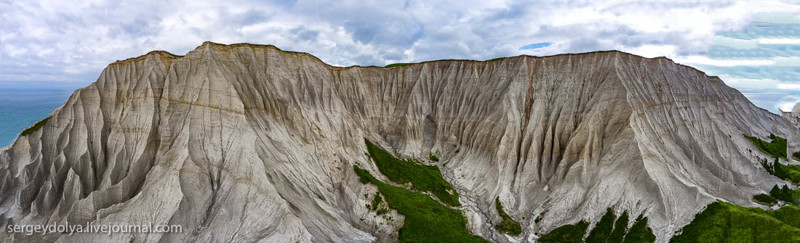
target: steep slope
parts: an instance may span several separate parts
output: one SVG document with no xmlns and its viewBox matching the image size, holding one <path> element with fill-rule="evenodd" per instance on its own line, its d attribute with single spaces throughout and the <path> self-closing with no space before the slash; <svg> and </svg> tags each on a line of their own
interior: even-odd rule
<svg viewBox="0 0 800 243">
<path fill-rule="evenodd" d="M 0 232 L 5 239 L 63 241 L 108 240 L 146 242 L 201 241 L 317 241 L 358 242 L 395 240 L 404 218 L 393 211 L 390 218 L 376 215 L 365 206 L 378 188 L 360 182 L 352 167 L 358 165 L 385 182 L 366 154 L 365 137 L 401 157 L 422 158 L 437 154 L 444 177 L 457 190 L 470 232 L 493 241 L 530 241 L 560 225 L 599 221 L 610 207 L 618 216 L 627 211 L 633 219 L 645 215 L 658 240 L 664 242 L 710 202 L 721 200 L 753 207 L 752 196 L 783 182 L 763 171 L 757 159 L 764 156 L 742 134 L 764 137 L 771 133 L 789 138 L 792 147 L 797 129 L 785 119 L 754 106 L 741 93 L 699 71 L 662 58 L 649 59 L 614 51 L 539 57 L 521 56 L 485 62 L 446 60 L 389 68 L 328 66 L 309 54 L 280 51 L 276 47 L 245 44 L 223 45 L 208 42 L 181 57 L 159 51 L 109 65 L 95 83 L 76 92 L 65 105 L 55 110 L 41 128 L 20 138 L 0 152 L 0 214 L 5 225 L 61 223 L 80 224 L 181 224 L 184 233 L 160 234 L 137 233 L 105 235 L 89 234 L 30 236 Z M 519 237 L 506 236 L 493 228 L 502 220 L 495 207 L 497 197 L 508 215 L 523 225 Z"/>
</svg>

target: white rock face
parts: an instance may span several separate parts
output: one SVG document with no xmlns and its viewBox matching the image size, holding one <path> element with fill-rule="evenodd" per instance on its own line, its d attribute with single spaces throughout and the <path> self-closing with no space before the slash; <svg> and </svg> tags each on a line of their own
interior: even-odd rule
<svg viewBox="0 0 800 243">
<path fill-rule="evenodd" d="M 83 224 L 181 224 L 183 233 L 159 234 L 136 233 L 116 234 L 30 235 L 0 233 L 4 240 L 80 242 L 225 242 L 351 242 L 396 241 L 403 215 L 378 216 L 366 208 L 376 187 L 360 183 L 352 168 L 355 163 L 381 177 L 366 155 L 365 137 L 403 157 L 425 158 L 431 153 L 440 155 L 444 176 L 459 191 L 470 231 L 494 242 L 530 241 L 558 226 L 584 220 L 596 223 L 610 206 L 617 213 L 645 214 L 659 242 L 664 242 L 715 199 L 753 207 L 752 196 L 782 182 L 764 172 L 756 157 L 767 157 L 741 135 L 767 136 L 771 133 L 789 138 L 791 149 L 796 147 L 797 128 L 789 121 L 753 105 L 740 92 L 699 71 L 664 58 L 649 59 L 614 51 L 539 57 L 521 56 L 485 62 L 444 60 L 393 68 L 328 66 L 309 54 L 282 51 L 274 47 L 244 44 L 223 45 L 208 42 L 182 57 L 158 51 L 109 65 L 94 84 L 76 91 L 65 105 L 55 110 L 44 127 L 29 136 L 22 136 L 0 153 L 0 217 L 3 226 L 58 223 Z M 498 196 L 507 212 L 524 226 L 520 237 L 508 237 L 492 229 L 500 220 L 493 204 Z"/>
</svg>

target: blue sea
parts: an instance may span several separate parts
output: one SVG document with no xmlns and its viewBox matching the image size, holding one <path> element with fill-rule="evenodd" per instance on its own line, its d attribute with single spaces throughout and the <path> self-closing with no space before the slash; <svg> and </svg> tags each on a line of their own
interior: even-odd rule
<svg viewBox="0 0 800 243">
<path fill-rule="evenodd" d="M 69 88 L 45 88 L 37 87 L 33 88 L 17 87 L 12 88 L 0 87 L 0 148 L 7 146 L 13 142 L 21 131 L 40 120 L 45 118 L 55 109 L 59 107 L 67 101 L 73 90 Z"/>
</svg>

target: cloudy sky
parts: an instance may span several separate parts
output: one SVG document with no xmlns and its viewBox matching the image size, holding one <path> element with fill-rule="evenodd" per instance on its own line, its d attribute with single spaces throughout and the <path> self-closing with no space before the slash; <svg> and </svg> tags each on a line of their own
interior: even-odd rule
<svg viewBox="0 0 800 243">
<path fill-rule="evenodd" d="M 110 62 L 140 55 L 156 49 L 183 55 L 207 40 L 223 43 L 245 42 L 275 45 L 283 49 L 310 53 L 333 65 L 383 65 L 399 62 L 413 62 L 446 58 L 483 60 L 497 57 L 520 55 L 545 55 L 615 49 L 649 57 L 664 56 L 721 77 L 728 84 L 739 89 L 757 105 L 774 112 L 800 101 L 800 1 L 538 1 L 467 0 L 451 1 L 412 0 L 376 1 L 323 1 L 309 0 L 249 1 L 239 0 L 210 2 L 161 0 L 155 1 L 78 1 L 54 0 L 22 1 L 0 0 L 0 89 L 12 87 L 82 87 L 94 81 L 102 69 Z"/>
</svg>

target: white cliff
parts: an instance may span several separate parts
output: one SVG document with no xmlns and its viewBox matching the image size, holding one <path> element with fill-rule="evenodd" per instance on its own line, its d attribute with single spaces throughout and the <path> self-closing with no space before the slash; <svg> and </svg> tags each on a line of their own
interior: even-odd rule
<svg viewBox="0 0 800 243">
<path fill-rule="evenodd" d="M 664 242 L 715 199 L 753 207 L 752 196 L 783 182 L 763 171 L 757 157 L 764 157 L 742 134 L 764 137 L 772 133 L 789 138 L 790 147 L 795 149 L 797 128 L 789 121 L 753 105 L 740 92 L 698 70 L 661 58 L 650 59 L 615 51 L 538 57 L 520 56 L 484 62 L 451 60 L 435 61 L 394 68 L 329 66 L 309 54 L 282 51 L 274 47 L 248 44 L 224 45 L 207 42 L 182 57 L 159 51 L 109 65 L 94 84 L 76 91 L 65 105 L 53 111 L 44 127 L 0 151 L 0 218 L 2 225 L 63 223 L 78 224 L 180 224 L 184 233 L 162 234 L 124 234 L 24 235 L 1 232 L 2 239 L 23 241 L 212 242 L 222 241 L 303 242 L 350 242 L 395 241 L 404 217 L 393 212 L 390 218 L 377 216 L 365 207 L 376 187 L 360 183 L 353 170 L 354 163 L 380 174 L 366 156 L 365 137 L 403 157 L 423 158 L 438 153 L 445 178 L 458 190 L 470 231 L 491 241 L 530 241 L 554 228 L 584 220 L 596 223 L 610 206 L 617 213 L 645 214 L 659 242 Z M 500 220 L 493 203 L 499 197 L 506 212 L 524 226 L 520 237 L 507 237 L 491 227 Z"/>
</svg>

